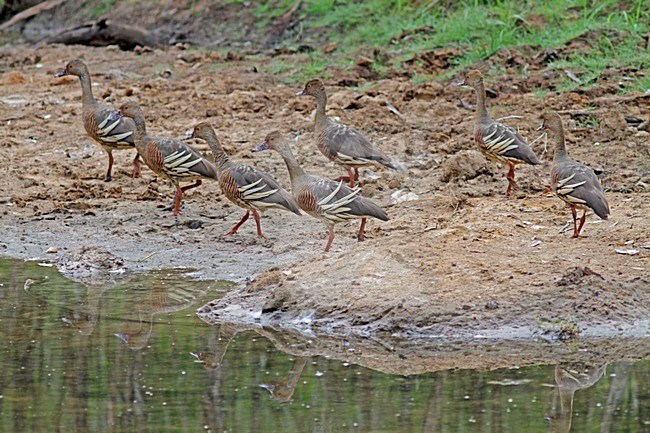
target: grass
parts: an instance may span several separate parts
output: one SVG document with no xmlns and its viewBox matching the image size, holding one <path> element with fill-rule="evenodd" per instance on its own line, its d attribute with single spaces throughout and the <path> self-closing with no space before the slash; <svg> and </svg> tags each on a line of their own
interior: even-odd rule
<svg viewBox="0 0 650 433">
<path fill-rule="evenodd" d="M 458 52 L 451 60 L 451 67 L 441 76 L 435 77 L 432 71 L 420 70 L 414 75 L 418 81 L 427 77 L 445 79 L 472 65 L 487 60 L 498 75 L 503 68 L 493 56 L 506 48 L 528 47 L 534 52 L 565 47 L 568 42 L 586 34 L 583 46 L 564 52 L 560 59 L 544 66 L 549 69 L 562 70 L 569 69 L 580 78 L 580 84 L 567 78 L 556 84 L 562 89 L 588 88 L 599 83 L 606 71 L 619 70 L 633 77 L 621 91 L 637 90 L 644 91 L 650 88 L 647 71 L 650 67 L 650 55 L 643 36 L 650 31 L 650 11 L 645 0 L 618 1 L 614 0 L 472 0 L 427 2 L 410 0 L 369 0 L 361 2 L 350 0 L 305 0 L 299 17 L 306 33 L 325 34 L 326 42 L 335 41 L 338 49 L 329 54 L 318 51 L 314 56 L 321 62 L 340 65 L 376 48 L 388 54 L 386 64 L 378 61 L 373 70 L 381 74 L 404 67 L 405 62 L 426 51 L 452 48 Z M 260 3 L 254 11 L 260 19 L 260 25 L 281 15 L 293 5 L 296 0 L 278 0 Z M 312 72 L 316 72 L 321 66 L 311 65 Z M 422 31 L 427 26 L 432 31 Z"/>
<path fill-rule="evenodd" d="M 91 10 L 91 15 L 96 18 L 100 17 L 110 10 L 115 4 L 117 0 L 101 0 L 98 4 L 94 5 Z"/>
</svg>

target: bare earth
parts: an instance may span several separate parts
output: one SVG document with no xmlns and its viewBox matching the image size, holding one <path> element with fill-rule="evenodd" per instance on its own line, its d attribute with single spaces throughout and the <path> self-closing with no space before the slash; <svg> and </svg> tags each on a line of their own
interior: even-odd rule
<svg viewBox="0 0 650 433">
<path fill-rule="evenodd" d="M 188 192 L 177 226 L 166 207 L 171 201 L 173 189 L 145 169 L 141 179 L 130 179 L 132 151 L 117 151 L 112 183 L 102 182 L 108 160 L 102 149 L 86 136 L 81 123 L 80 87 L 77 78 L 52 78 L 73 57 L 84 57 L 93 75 L 95 96 L 115 105 L 128 98 L 136 98 L 144 108 L 151 134 L 181 137 L 198 121 L 211 121 L 232 157 L 269 171 L 288 188 L 287 172 L 277 153 L 252 154 L 250 150 L 269 132 L 277 128 L 293 139 L 293 149 L 306 170 L 332 179 L 344 172 L 324 158 L 314 146 L 311 128 L 315 101 L 293 96 L 300 87 L 283 85 L 277 77 L 260 72 L 266 57 L 230 61 L 217 55 L 171 49 L 135 54 L 107 48 L 4 46 L 0 51 L 0 174 L 0 255 L 55 260 L 84 246 L 102 246 L 123 259 L 130 271 L 187 266 L 200 278 L 232 280 L 241 284 L 224 298 L 200 309 L 205 320 L 306 329 L 334 334 L 472 337 L 572 336 L 649 337 L 650 324 L 650 133 L 628 119 L 649 120 L 650 94 L 620 95 L 599 88 L 588 94 L 552 92 L 542 99 L 534 96 L 518 75 L 511 82 L 487 83 L 500 94 L 489 102 L 493 116 L 521 115 L 508 121 L 532 142 L 542 109 L 560 110 L 567 126 L 569 154 L 600 172 L 613 215 L 605 222 L 590 214 L 581 239 L 571 239 L 571 214 L 560 200 L 544 192 L 552 152 L 545 152 L 543 138 L 533 145 L 544 166 L 517 168 L 517 180 L 522 189 L 512 198 L 505 198 L 505 169 L 486 163 L 471 141 L 472 112 L 458 103 L 474 104 L 473 92 L 455 87 L 453 82 L 415 84 L 401 78 L 371 82 L 362 90 L 337 86 L 340 76 L 328 80 L 329 114 L 362 130 L 387 153 L 406 166 L 408 173 L 363 169 L 363 194 L 388 209 L 390 222 L 369 221 L 367 242 L 356 243 L 357 223 L 337 226 L 333 250 L 325 254 L 326 230 L 316 219 L 269 211 L 261 223 L 269 241 L 258 243 L 252 221 L 244 225 L 236 236 L 222 237 L 244 212 L 223 198 L 215 182 Z M 286 62 L 300 61 L 300 54 L 286 57 Z M 206 144 L 195 142 L 196 147 L 207 153 Z M 388 102 L 402 114 L 388 110 Z"/>
</svg>

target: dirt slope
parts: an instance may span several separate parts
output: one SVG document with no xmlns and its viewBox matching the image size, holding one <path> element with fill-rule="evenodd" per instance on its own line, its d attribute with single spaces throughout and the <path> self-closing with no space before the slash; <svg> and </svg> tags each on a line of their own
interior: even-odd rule
<svg viewBox="0 0 650 433">
<path fill-rule="evenodd" d="M 533 146 L 546 162 L 540 167 L 522 167 L 516 171 L 521 190 L 515 198 L 503 198 L 506 183 L 503 170 L 485 162 L 471 143 L 472 111 L 458 106 L 474 104 L 473 94 L 448 83 L 415 84 L 400 78 L 371 82 L 365 91 L 336 86 L 341 76 L 328 80 L 329 114 L 358 127 L 409 170 L 405 173 L 364 170 L 363 193 L 388 209 L 390 222 L 369 221 L 370 240 L 359 245 L 354 239 L 357 223 L 339 227 L 332 252 L 324 255 L 325 230 L 316 220 L 273 211 L 262 222 L 270 242 L 258 245 L 252 224 L 243 225 L 239 236 L 221 237 L 243 212 L 223 199 L 216 184 L 207 184 L 189 193 L 178 225 L 161 208 L 170 202 L 172 189 L 146 170 L 143 179 L 129 179 L 131 152 L 117 152 L 113 183 L 102 182 L 107 157 L 84 133 L 80 120 L 80 88 L 77 80 L 51 78 L 70 58 L 83 56 L 93 73 L 95 95 L 114 105 L 129 97 L 141 101 L 152 133 L 180 137 L 198 121 L 211 120 L 234 157 L 269 171 L 288 187 L 286 170 L 276 153 L 254 154 L 249 152 L 270 130 L 280 129 L 294 139 L 293 148 L 308 171 L 331 178 L 341 174 L 341 169 L 326 161 L 314 146 L 311 128 L 314 101 L 293 96 L 300 87 L 281 84 L 278 78 L 261 72 L 260 60 L 233 60 L 214 53 L 174 49 L 137 54 L 102 48 L 4 46 L 0 51 L 0 120 L 3 125 L 0 147 L 0 253 L 25 258 L 55 258 L 84 246 L 101 245 L 124 259 L 127 267 L 135 270 L 174 266 L 195 268 L 198 276 L 244 281 L 259 275 L 254 283 L 235 291 L 211 308 L 213 318 L 227 315 L 235 321 L 280 324 L 298 320 L 306 326 L 339 333 L 393 332 L 452 336 L 490 335 L 525 336 L 550 332 L 616 335 L 647 335 L 650 300 L 650 191 L 650 135 L 630 118 L 648 120 L 649 95 L 612 96 L 609 89 L 596 89 L 591 93 L 551 93 L 541 100 L 528 91 L 511 92 L 524 78 L 498 83 L 499 97 L 488 102 L 494 116 L 520 115 L 508 121 L 531 140 L 542 109 L 560 110 L 567 125 L 570 155 L 599 171 L 612 209 L 612 219 L 603 222 L 590 215 L 582 240 L 569 239 L 569 212 L 558 199 L 542 193 L 548 180 L 549 158 L 541 139 Z M 301 56 L 280 57 L 289 62 L 300 62 Z M 387 109 L 387 101 L 400 111 L 400 116 Z M 619 254 L 615 250 L 637 250 L 633 255 Z M 57 247 L 58 253 L 46 254 L 48 247 Z M 200 150 L 207 151 L 205 143 L 195 143 Z"/>
</svg>

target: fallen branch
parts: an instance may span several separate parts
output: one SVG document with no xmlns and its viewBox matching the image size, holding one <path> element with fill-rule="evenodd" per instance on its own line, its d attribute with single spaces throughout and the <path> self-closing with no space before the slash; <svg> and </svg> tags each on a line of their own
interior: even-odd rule
<svg viewBox="0 0 650 433">
<path fill-rule="evenodd" d="M 9 20 L 4 23 L 0 26 L 0 32 L 18 23 L 28 19 L 40 13 L 51 9 L 58 6 L 67 0 L 48 0 L 27 9 L 17 14 Z"/>
<path fill-rule="evenodd" d="M 89 23 L 67 30 L 46 39 L 43 43 L 79 44 L 93 46 L 119 45 L 122 50 L 133 50 L 136 46 L 149 47 L 157 47 L 160 45 L 157 40 L 151 33 L 144 29 L 132 26 L 120 24 L 103 19 L 96 22 Z"/>
</svg>

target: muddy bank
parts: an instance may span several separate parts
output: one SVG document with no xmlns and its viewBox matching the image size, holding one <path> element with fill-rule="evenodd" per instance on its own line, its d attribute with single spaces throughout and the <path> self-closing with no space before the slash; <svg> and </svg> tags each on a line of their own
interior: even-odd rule
<svg viewBox="0 0 650 433">
<path fill-rule="evenodd" d="M 297 357 L 322 356 L 359 365 L 388 374 L 413 375 L 452 369 L 468 369 L 487 370 L 535 365 L 557 365 L 580 364 L 594 366 L 623 361 L 635 361 L 650 358 L 650 349 L 645 340 L 633 339 L 582 339 L 565 343 L 540 339 L 504 340 L 479 339 L 465 340 L 454 340 L 434 338 L 410 340 L 399 338 L 369 338 L 352 335 L 337 337 L 327 334 L 305 334 L 285 326 L 281 329 L 254 325 L 242 325 L 225 322 L 220 325 L 218 336 L 209 352 L 200 352 L 200 358 L 207 363 L 206 367 L 213 369 L 219 368 L 230 344 L 240 332 L 252 331 L 270 340 L 277 349 Z"/>
<path fill-rule="evenodd" d="M 283 84 L 275 75 L 263 72 L 263 60 L 230 59 L 179 49 L 128 54 L 114 49 L 50 46 L 35 48 L 5 46 L 0 57 L 1 121 L 5 125 L 0 151 L 0 232 L 0 255 L 55 260 L 82 247 L 100 246 L 121 259 L 128 271 L 180 267 L 194 270 L 195 277 L 236 281 L 242 286 L 202 311 L 214 319 L 275 325 L 305 323 L 304 330 L 337 334 L 472 337 L 476 335 L 514 337 L 575 335 L 647 336 L 650 301 L 650 249 L 649 134 L 634 119 L 647 120 L 649 95 L 550 93 L 542 99 L 529 92 L 509 94 L 508 83 L 500 83 L 500 96 L 489 102 L 495 118 L 515 112 L 522 118 L 509 121 L 532 141 L 541 110 L 560 110 L 567 124 L 569 154 L 599 171 L 613 214 L 607 222 L 590 216 L 582 239 L 569 239 L 570 214 L 559 199 L 543 193 L 548 176 L 550 156 L 541 139 L 533 146 L 545 161 L 543 167 L 519 167 L 516 175 L 521 189 L 514 198 L 504 199 L 504 170 L 486 162 L 474 151 L 471 136 L 473 95 L 445 82 L 414 83 L 402 78 L 373 81 L 362 89 L 338 86 L 340 75 L 327 80 L 329 96 L 328 113 L 358 127 L 407 169 L 407 173 L 363 170 L 363 194 L 388 209 L 390 222 L 369 221 L 367 242 L 355 242 L 356 223 L 338 226 L 332 251 L 324 255 L 325 229 L 317 220 L 271 211 L 261 222 L 268 242 L 258 243 L 252 223 L 244 225 L 237 236 L 223 237 L 244 212 L 224 199 L 214 182 L 188 192 L 178 224 L 164 208 L 171 202 L 172 189 L 146 169 L 141 179 L 130 179 L 132 153 L 117 151 L 113 182 L 101 182 L 106 166 L 106 154 L 86 137 L 82 126 L 79 81 L 52 77 L 70 58 L 82 56 L 90 65 L 96 96 L 113 105 L 127 98 L 140 100 L 152 134 L 180 137 L 198 121 L 211 121 L 232 157 L 264 169 L 288 187 L 286 169 L 276 154 L 253 155 L 249 151 L 271 130 L 280 129 L 290 136 L 299 161 L 312 173 L 332 178 L 343 172 L 323 158 L 312 141 L 313 101 L 294 97 L 300 86 Z M 195 142 L 197 148 L 207 153 L 206 143 Z M 283 59 L 301 62 L 299 54 Z M 399 111 L 399 115 L 386 108 L 388 102 Z"/>
<path fill-rule="evenodd" d="M 435 230 L 436 219 L 429 212 L 433 204 L 411 212 L 412 219 L 392 222 L 411 226 L 414 235 L 405 233 L 397 243 L 385 242 L 382 234 L 369 245 L 356 245 L 334 255 L 323 254 L 262 274 L 245 288 L 236 290 L 204 310 L 211 319 L 280 326 L 285 324 L 340 335 L 354 334 L 365 335 L 380 333 L 408 336 L 430 336 L 472 338 L 476 336 L 518 338 L 544 335 L 562 338 L 573 334 L 585 336 L 648 336 L 650 314 L 650 277 L 647 266 L 648 245 L 643 243 L 644 252 L 632 256 L 616 253 L 624 248 L 616 239 L 633 237 L 630 227 L 647 226 L 648 204 L 616 222 L 597 222 L 589 225 L 589 235 L 576 241 L 558 230 L 564 220 L 553 217 L 548 207 L 555 204 L 550 197 L 529 197 L 521 200 L 469 199 L 461 214 Z"/>
</svg>

